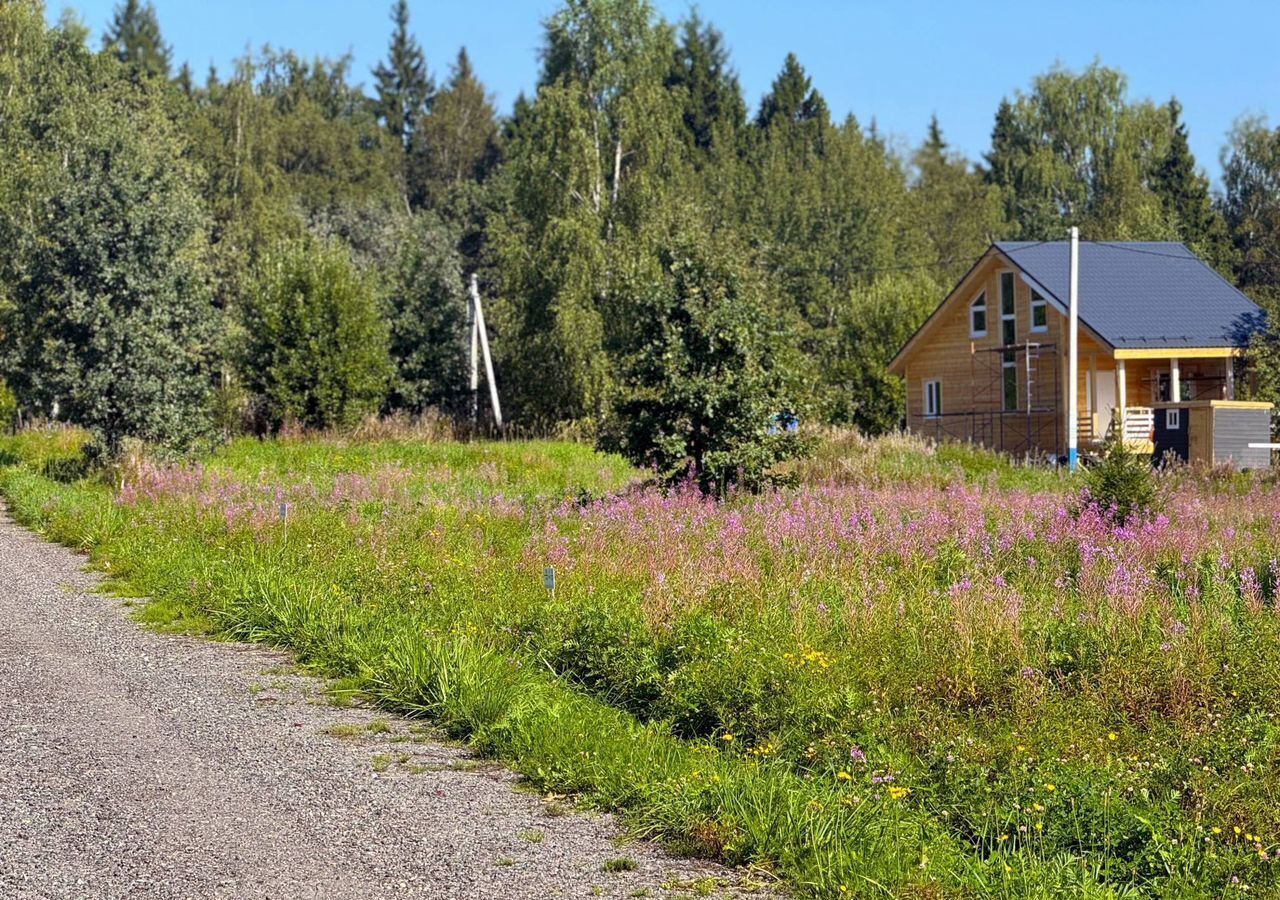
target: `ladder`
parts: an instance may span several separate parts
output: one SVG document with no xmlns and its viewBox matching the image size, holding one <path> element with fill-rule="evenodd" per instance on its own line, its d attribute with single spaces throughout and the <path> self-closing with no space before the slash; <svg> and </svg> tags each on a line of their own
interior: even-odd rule
<svg viewBox="0 0 1280 900">
<path fill-rule="evenodd" d="M 1033 406 L 1035 376 L 1037 372 L 1041 349 L 1041 344 L 1037 342 L 1028 342 L 1025 346 L 1024 362 L 1026 391 L 1026 408 L 1029 417 Z"/>
</svg>

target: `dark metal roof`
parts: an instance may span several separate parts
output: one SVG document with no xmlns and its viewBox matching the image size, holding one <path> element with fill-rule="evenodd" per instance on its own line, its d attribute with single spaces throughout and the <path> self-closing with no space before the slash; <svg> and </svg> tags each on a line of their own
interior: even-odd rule
<svg viewBox="0 0 1280 900">
<path fill-rule="evenodd" d="M 1081 321 L 1116 348 L 1240 347 L 1248 343 L 1250 335 L 1264 324 L 1262 310 L 1182 244 L 1170 242 L 1081 242 L 1080 247 L 1079 282 L 1079 313 Z M 1069 299 L 1070 243 L 1064 242 L 997 242 L 996 246 L 1065 309 Z"/>
</svg>

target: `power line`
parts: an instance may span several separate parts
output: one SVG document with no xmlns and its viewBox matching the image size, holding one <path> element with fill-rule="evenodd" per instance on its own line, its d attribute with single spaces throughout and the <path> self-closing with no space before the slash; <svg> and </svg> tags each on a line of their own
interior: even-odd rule
<svg viewBox="0 0 1280 900">
<path fill-rule="evenodd" d="M 1163 253 L 1158 251 L 1148 250 L 1116 243 L 1108 242 L 1090 242 L 1099 246 L 1103 246 L 1128 252 L 1161 257 L 1186 261 L 1201 262 L 1195 255 Z"/>
</svg>

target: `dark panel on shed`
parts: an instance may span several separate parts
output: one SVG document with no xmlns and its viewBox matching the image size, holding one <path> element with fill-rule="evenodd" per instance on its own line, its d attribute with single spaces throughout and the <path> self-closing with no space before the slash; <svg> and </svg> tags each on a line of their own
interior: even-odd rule
<svg viewBox="0 0 1280 900">
<path fill-rule="evenodd" d="M 1178 410 L 1181 425 L 1175 429 L 1169 429 L 1167 410 L 1158 408 L 1155 412 L 1153 448 L 1153 460 L 1160 461 L 1171 451 L 1181 460 L 1186 461 L 1189 457 L 1189 438 L 1190 418 L 1188 409 Z"/>
<path fill-rule="evenodd" d="M 1214 409 L 1214 454 L 1216 463 L 1232 463 L 1235 467 L 1255 469 L 1269 467 L 1271 454 L 1269 449 L 1250 449 L 1249 443 L 1270 443 L 1270 410 L 1258 409 L 1219 407 Z"/>
</svg>

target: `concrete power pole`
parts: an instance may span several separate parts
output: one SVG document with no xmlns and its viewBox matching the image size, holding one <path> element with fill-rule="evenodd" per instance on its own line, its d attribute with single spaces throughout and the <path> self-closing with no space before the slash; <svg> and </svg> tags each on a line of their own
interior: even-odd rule
<svg viewBox="0 0 1280 900">
<path fill-rule="evenodd" d="M 473 401 L 478 391 L 477 379 L 478 375 L 475 357 L 475 344 L 478 339 L 483 355 L 492 408 L 496 425 L 501 429 L 503 422 L 499 398 L 485 323 L 482 304 L 476 274 L 471 274 L 469 286 L 473 309 L 472 352 L 472 379 Z"/>
</svg>

